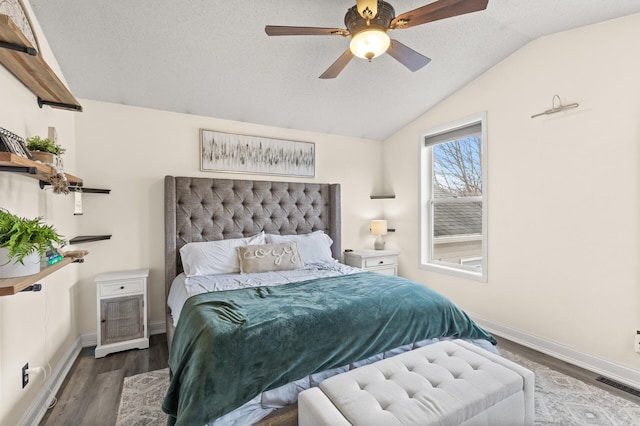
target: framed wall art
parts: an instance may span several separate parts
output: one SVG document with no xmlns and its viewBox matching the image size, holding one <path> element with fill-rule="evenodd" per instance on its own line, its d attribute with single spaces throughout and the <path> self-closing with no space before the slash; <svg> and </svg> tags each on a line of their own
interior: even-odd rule
<svg viewBox="0 0 640 426">
<path fill-rule="evenodd" d="M 304 177 L 315 178 L 315 143 L 271 138 L 223 132 L 205 129 L 200 129 L 201 171 L 246 173 Z"/>
</svg>

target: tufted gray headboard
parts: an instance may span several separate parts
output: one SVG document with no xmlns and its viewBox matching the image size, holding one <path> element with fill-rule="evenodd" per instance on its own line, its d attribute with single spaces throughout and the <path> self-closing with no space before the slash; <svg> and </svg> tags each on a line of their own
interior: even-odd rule
<svg viewBox="0 0 640 426">
<path fill-rule="evenodd" d="M 167 296 L 173 280 L 182 270 L 179 249 L 189 242 L 210 241 L 251 236 L 263 231 L 267 233 L 284 235 L 309 233 L 318 230 L 324 230 L 333 240 L 332 253 L 334 258 L 341 259 L 340 185 L 297 182 L 282 182 L 205 178 L 165 176 L 165 284 Z M 170 342 L 169 325 L 171 320 L 167 321 L 167 338 Z"/>
</svg>

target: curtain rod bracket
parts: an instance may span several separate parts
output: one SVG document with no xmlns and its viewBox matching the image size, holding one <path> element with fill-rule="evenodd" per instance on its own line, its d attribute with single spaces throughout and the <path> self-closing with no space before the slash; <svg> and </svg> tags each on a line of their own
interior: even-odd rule
<svg viewBox="0 0 640 426">
<path fill-rule="evenodd" d="M 566 105 L 562 105 L 559 95 L 555 94 L 552 99 L 552 108 L 545 111 L 531 116 L 532 119 L 543 115 L 548 115 L 556 113 L 562 111 L 570 109 L 576 108 L 580 105 L 578 103 L 574 103 Z M 557 100 L 557 106 L 556 103 L 556 98 Z"/>
</svg>

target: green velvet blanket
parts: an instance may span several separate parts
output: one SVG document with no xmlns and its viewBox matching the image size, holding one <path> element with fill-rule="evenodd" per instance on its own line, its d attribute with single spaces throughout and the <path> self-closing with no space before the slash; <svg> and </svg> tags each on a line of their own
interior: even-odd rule
<svg viewBox="0 0 640 426">
<path fill-rule="evenodd" d="M 406 344 L 436 337 L 485 339 L 495 344 L 495 339 L 477 325 L 459 308 L 446 298 L 422 285 L 399 277 L 364 272 L 351 275 L 313 280 L 280 286 L 251 288 L 202 294 L 189 298 L 182 311 L 172 344 L 169 360 L 171 382 L 162 407 L 169 416 L 169 424 L 184 425 L 203 425 L 235 409 L 262 392 L 301 378 L 313 373 L 345 365 Z"/>
</svg>

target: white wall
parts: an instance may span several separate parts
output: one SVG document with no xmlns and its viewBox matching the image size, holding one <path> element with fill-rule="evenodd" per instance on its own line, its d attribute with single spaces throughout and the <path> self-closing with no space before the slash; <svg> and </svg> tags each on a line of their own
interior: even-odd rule
<svg viewBox="0 0 640 426">
<path fill-rule="evenodd" d="M 343 248 L 358 248 L 374 240 L 368 233 L 368 221 L 381 213 L 381 203 L 368 197 L 380 187 L 381 142 L 285 129 L 92 101 L 82 100 L 84 111 L 76 120 L 76 137 L 78 141 L 78 173 L 82 176 L 87 187 L 107 188 L 112 190 L 110 195 L 84 194 L 84 214 L 79 220 L 81 234 L 113 234 L 112 240 L 88 243 L 81 246 L 91 252 L 80 272 L 79 326 L 81 334 L 96 333 L 96 308 L 94 279 L 97 274 L 108 271 L 150 267 L 149 319 L 151 323 L 164 321 L 164 281 L 163 180 L 165 175 L 340 183 L 342 187 L 342 212 Z M 257 175 L 199 172 L 199 132 L 201 128 L 286 139 L 316 142 L 316 177 L 312 179 Z"/>
<path fill-rule="evenodd" d="M 0 298 L 0 425 L 13 425 L 18 423 L 43 387 L 43 376 L 31 376 L 31 383 L 23 390 L 21 384 L 21 367 L 28 362 L 30 367 L 44 366 L 48 363 L 55 369 L 78 335 L 75 319 L 75 306 L 74 288 L 77 278 L 78 265 L 70 265 L 42 280 L 43 290 L 38 293 L 24 293 Z M 76 175 L 74 125 L 76 113 L 48 108 L 38 109 L 36 97 L 3 67 L 0 67 L 0 92 L 3 100 L 0 104 L 0 126 L 5 128 L 25 138 L 38 135 L 46 138 L 48 126 L 56 126 L 59 141 L 67 150 L 65 165 L 68 172 Z M 0 207 L 24 217 L 44 216 L 45 222 L 52 225 L 67 238 L 75 235 L 77 225 L 73 215 L 73 198 L 40 190 L 37 180 L 2 171 L 0 175 Z M 27 2 L 23 2 L 31 15 L 43 57 L 62 79 L 56 62 Z"/>
<path fill-rule="evenodd" d="M 530 43 L 388 139 L 383 148 L 385 173 L 398 198 L 384 206 L 385 216 L 398 223 L 394 243 L 401 251 L 400 272 L 449 296 L 463 308 L 495 324 L 504 324 L 520 333 L 639 372 L 640 356 L 633 351 L 634 334 L 640 327 L 640 164 L 640 56 L 636 47 L 640 36 L 640 15 L 636 15 L 542 38 Z M 418 211 L 419 137 L 422 132 L 485 110 L 488 115 L 488 224 L 489 264 L 486 284 L 419 269 Z M 565 103 L 579 102 L 579 109 L 534 119 L 529 116 L 550 108 L 553 95 L 558 93 Z"/>
</svg>

